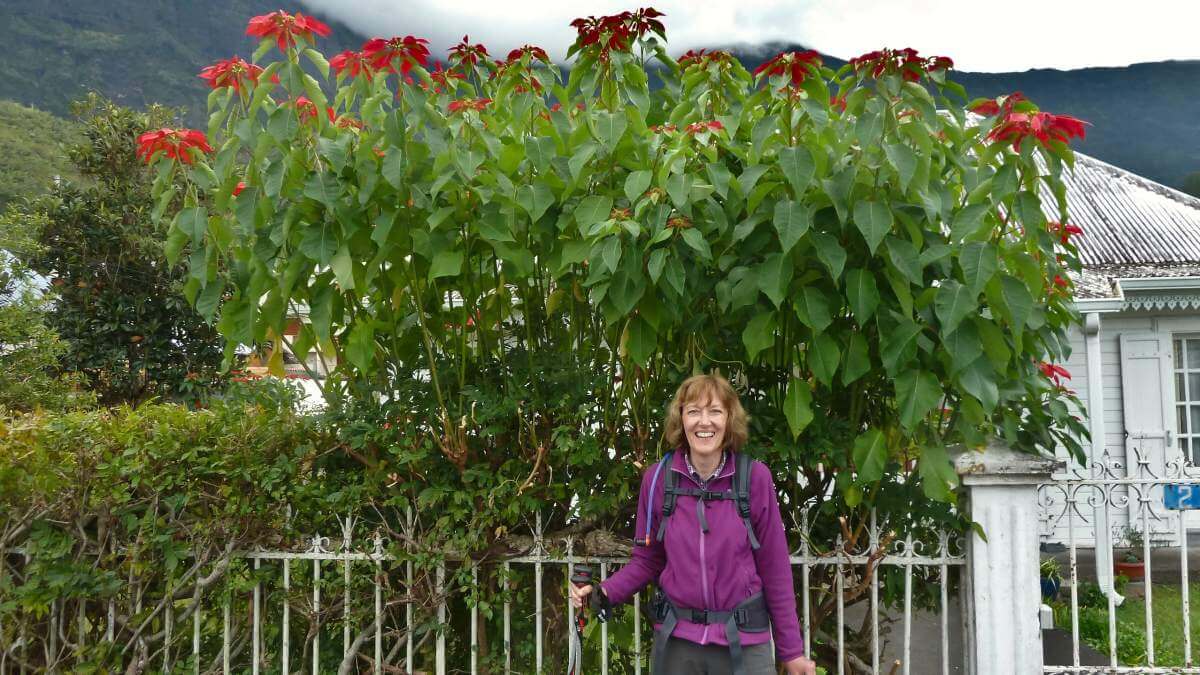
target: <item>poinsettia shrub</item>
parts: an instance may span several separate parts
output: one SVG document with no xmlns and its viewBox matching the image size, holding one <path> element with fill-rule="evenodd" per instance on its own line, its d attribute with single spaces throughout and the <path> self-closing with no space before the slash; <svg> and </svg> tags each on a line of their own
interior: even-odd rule
<svg viewBox="0 0 1200 675">
<path fill-rule="evenodd" d="M 787 503 L 816 502 L 823 514 L 847 517 L 849 528 L 821 519 L 811 541 L 822 550 L 857 538 L 873 506 L 888 528 L 961 527 L 948 446 L 978 446 L 994 435 L 1027 452 L 1078 451 L 1084 428 L 1069 412 L 1079 404 L 1054 368 L 1067 356 L 1072 271 L 1080 268 L 1061 175 L 1074 162 L 1068 141 L 1085 133 L 1082 121 L 1045 112 L 1018 95 L 967 105 L 949 59 L 890 49 L 863 55 L 835 72 L 814 52 L 782 53 L 751 73 L 725 51 L 668 55 L 660 12 L 647 10 L 576 20 L 568 75 L 537 46 L 526 45 L 499 59 L 465 38 L 441 62 L 417 36 L 377 38 L 329 60 L 315 45 L 324 25 L 281 12 L 254 19 L 248 32 L 263 39 L 251 62 L 230 60 L 211 65 L 208 130 L 167 130 L 142 138 L 142 153 L 159 166 L 159 205 L 182 197 L 185 206 L 171 222 L 166 250 L 189 267 L 188 296 L 234 346 L 283 339 L 297 354 L 316 349 L 339 363 L 325 389 L 358 461 L 394 479 L 397 499 L 419 508 L 431 536 L 468 551 L 492 551 L 540 509 L 547 530 L 629 525 L 639 470 L 659 457 L 661 409 L 683 377 L 717 369 L 734 380 L 753 419 L 753 452 L 770 462 Z M 307 316 L 298 336 L 283 336 L 290 316 Z M 187 173 L 185 195 L 175 193 L 179 171 Z M 651 70 L 664 86 L 651 90 Z"/>
</svg>

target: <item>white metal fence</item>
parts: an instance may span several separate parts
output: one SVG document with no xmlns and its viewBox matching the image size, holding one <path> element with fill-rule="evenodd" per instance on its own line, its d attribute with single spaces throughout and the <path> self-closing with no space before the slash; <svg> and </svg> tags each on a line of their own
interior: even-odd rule
<svg viewBox="0 0 1200 675">
<path fill-rule="evenodd" d="M 317 535 L 310 538 L 306 550 L 266 550 L 231 552 L 230 558 L 252 570 L 253 587 L 229 594 L 203 592 L 159 604 L 160 648 L 142 655 L 147 671 L 211 673 L 319 672 L 330 669 L 329 650 L 339 655 L 338 672 L 479 672 L 481 612 L 491 610 L 493 624 L 500 626 L 503 673 L 541 672 L 567 652 L 565 637 L 548 640 L 547 614 L 575 620 L 563 585 L 573 564 L 585 562 L 598 566 L 603 578 L 626 561 L 625 557 L 575 555 L 575 541 L 565 540 L 565 551 L 553 555 L 536 518 L 531 551 L 492 562 L 492 577 L 504 580 L 533 580 L 532 607 L 522 606 L 508 594 L 498 612 L 460 597 L 480 585 L 480 564 L 449 561 L 436 565 L 431 583 L 438 590 L 431 623 L 422 631 L 413 589 L 421 584 L 411 559 L 395 567 L 380 535 L 357 536 L 354 518 L 345 518 L 340 541 Z M 961 626 L 951 621 L 950 586 L 965 563 L 961 541 L 934 532 L 935 541 L 900 539 L 872 519 L 864 535 L 848 546 L 840 537 L 828 554 L 818 554 L 809 546 L 810 525 L 803 510 L 793 523 L 802 543 L 791 557 L 801 601 L 799 609 L 810 655 L 816 641 L 822 648 L 822 664 L 832 673 L 952 673 L 948 645 Z M 93 635 L 139 658 L 129 630 L 116 625 L 117 608 L 75 607 L 77 617 L 67 617 L 66 605 L 55 602 L 46 636 L 23 635 L 2 650 L 0 674 L 27 672 L 20 657 L 37 649 L 44 664 L 64 663 L 61 652 L 71 649 L 72 622 L 77 621 L 76 645 Z M 633 601 L 632 641 L 619 650 L 610 639 L 610 626 L 602 623 L 588 642 L 600 641 L 583 668 L 588 672 L 642 674 L 653 628 L 642 614 L 640 596 Z M 941 643 L 940 663 L 924 671 L 911 667 L 914 639 L 914 589 L 936 598 L 937 633 L 920 638 Z M 881 575 L 902 574 L 904 590 L 896 608 L 888 609 L 881 595 Z M 813 616 L 823 609 L 836 615 L 834 634 L 814 633 Z M 857 644 L 849 644 L 845 633 L 851 609 L 857 612 L 870 640 L 859 630 Z M 448 638 L 469 649 L 469 662 L 449 663 Z M 141 603 L 152 604 L 140 595 L 129 614 L 144 617 L 143 626 L 155 620 L 155 611 L 146 616 Z M 514 642 L 514 611 L 524 627 L 532 620 L 532 636 L 523 631 Z M 470 584 L 456 586 L 446 577 L 469 574 Z M 518 657 L 519 646 L 533 644 L 532 659 Z M 468 617 L 451 616 L 451 605 L 466 609 Z M 404 577 L 391 585 L 385 566 Z M 898 623 L 903 636 L 890 639 L 890 628 Z M 455 626 L 466 624 L 467 635 L 456 634 Z M 307 623 L 303 636 L 292 633 Z"/>
<path fill-rule="evenodd" d="M 1042 515 L 1042 540 L 1065 543 L 1067 565 L 1063 588 L 1069 613 L 1071 647 L 1070 664 L 1045 665 L 1044 673 L 1200 673 L 1192 654 L 1192 624 L 1189 579 L 1189 545 L 1195 545 L 1197 537 L 1189 538 L 1187 513 L 1164 507 L 1167 491 L 1196 488 L 1200 492 L 1200 472 L 1179 454 L 1164 463 L 1162 448 L 1147 448 L 1132 437 L 1124 459 L 1105 455 L 1086 469 L 1078 467 L 1038 488 Z M 1144 593 L 1140 625 L 1118 620 L 1118 609 L 1132 594 L 1128 588 L 1123 596 L 1113 570 L 1114 553 L 1121 555 L 1123 551 L 1131 551 L 1144 562 L 1145 581 L 1131 585 Z M 1180 622 L 1155 620 L 1154 593 L 1176 592 L 1180 593 Z M 1088 583 L 1095 583 L 1104 600 L 1100 607 L 1081 605 L 1081 591 Z M 1182 657 L 1173 656 L 1167 664 L 1158 650 L 1159 641 L 1169 639 L 1182 643 Z M 1089 612 L 1093 618 L 1103 609 L 1106 634 L 1097 639 L 1095 622 L 1080 615 Z M 1107 663 L 1087 662 L 1088 646 L 1102 654 Z M 1092 569 L 1080 563 L 1081 554 L 1095 561 L 1094 582 L 1087 581 Z M 1176 557 L 1179 569 L 1155 572 L 1155 564 L 1172 567 Z M 1133 638 L 1133 648 L 1118 650 L 1123 639 Z M 1138 637 L 1144 640 L 1144 655 L 1138 653 Z M 1082 627 L 1090 624 L 1091 635 L 1083 634 Z"/>
</svg>

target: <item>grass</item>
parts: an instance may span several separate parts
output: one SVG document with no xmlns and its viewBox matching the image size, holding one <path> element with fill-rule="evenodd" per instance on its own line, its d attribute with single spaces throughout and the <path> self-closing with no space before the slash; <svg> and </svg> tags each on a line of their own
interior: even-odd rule
<svg viewBox="0 0 1200 675">
<path fill-rule="evenodd" d="M 1154 627 L 1155 666 L 1175 667 L 1184 665 L 1184 646 L 1182 598 L 1182 587 L 1178 585 L 1155 584 L 1152 588 L 1152 608 Z M 1145 622 L 1145 599 L 1129 597 L 1126 591 L 1126 601 L 1116 609 L 1116 638 L 1118 661 L 1123 665 L 1135 666 L 1148 664 Z M 1107 601 L 1094 583 L 1083 582 L 1079 590 L 1079 631 L 1081 640 L 1105 656 L 1109 653 Z M 1190 616 L 1190 628 L 1193 658 L 1200 655 L 1200 583 L 1189 584 Z M 1053 604 L 1056 625 L 1070 631 L 1071 621 L 1069 597 L 1064 593 L 1061 599 Z"/>
</svg>

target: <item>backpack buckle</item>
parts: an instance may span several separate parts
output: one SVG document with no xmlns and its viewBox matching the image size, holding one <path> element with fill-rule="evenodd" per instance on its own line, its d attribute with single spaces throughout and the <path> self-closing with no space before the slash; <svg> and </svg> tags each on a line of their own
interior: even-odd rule
<svg viewBox="0 0 1200 675">
<path fill-rule="evenodd" d="M 693 623 L 704 624 L 708 624 L 708 610 L 704 609 L 692 609 L 690 620 Z"/>
<path fill-rule="evenodd" d="M 734 611 L 734 618 L 735 624 L 739 627 L 746 625 L 749 621 L 749 614 L 747 609 L 743 608 L 739 608 Z"/>
<path fill-rule="evenodd" d="M 702 493 L 701 498 L 705 501 L 722 500 L 725 494 L 721 491 L 705 490 Z"/>
</svg>

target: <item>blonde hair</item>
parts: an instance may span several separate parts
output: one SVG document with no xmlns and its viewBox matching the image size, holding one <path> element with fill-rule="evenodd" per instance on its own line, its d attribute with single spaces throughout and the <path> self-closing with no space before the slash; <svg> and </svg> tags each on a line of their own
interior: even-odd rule
<svg viewBox="0 0 1200 675">
<path fill-rule="evenodd" d="M 688 447 L 686 438 L 683 432 L 682 411 L 685 404 L 698 401 L 703 402 L 713 400 L 719 401 L 726 410 L 726 423 L 722 448 L 736 452 L 741 450 L 748 438 L 748 416 L 741 404 L 737 394 L 727 379 L 718 374 L 703 374 L 689 377 L 678 388 L 666 411 L 663 439 L 669 449 Z"/>
</svg>

